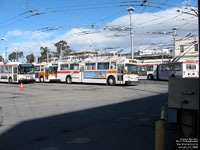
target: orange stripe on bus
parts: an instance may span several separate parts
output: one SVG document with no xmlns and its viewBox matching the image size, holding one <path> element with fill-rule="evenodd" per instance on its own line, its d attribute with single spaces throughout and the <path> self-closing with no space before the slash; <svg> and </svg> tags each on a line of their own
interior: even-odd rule
<svg viewBox="0 0 200 150">
<path fill-rule="evenodd" d="M 113 74 L 118 72 L 116 71 L 107 71 L 107 73 L 113 73 Z"/>
</svg>

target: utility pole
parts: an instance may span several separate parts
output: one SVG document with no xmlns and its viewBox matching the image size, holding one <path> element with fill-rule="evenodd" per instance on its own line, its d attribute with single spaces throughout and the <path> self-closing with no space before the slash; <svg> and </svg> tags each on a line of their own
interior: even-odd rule
<svg viewBox="0 0 200 150">
<path fill-rule="evenodd" d="M 2 56 L 3 60 L 5 60 L 4 47 L 4 42 L 5 38 L 1 38 L 2 44 Z"/>
<path fill-rule="evenodd" d="M 173 29 L 173 43 L 174 41 L 173 46 L 172 59 L 174 60 L 176 56 L 175 57 L 176 45 L 176 36 L 177 36 L 176 32 L 177 28 L 175 26 Z"/>
<path fill-rule="evenodd" d="M 131 59 L 134 59 L 133 44 L 133 32 L 132 19 L 132 12 L 135 10 L 133 9 L 135 8 L 131 7 L 127 9 L 129 11 L 130 15 L 130 32 L 131 46 Z"/>
<path fill-rule="evenodd" d="M 62 55 L 62 49 L 63 43 L 60 43 L 60 59 L 62 62 L 62 57 L 63 53 Z"/>
<path fill-rule="evenodd" d="M 18 61 L 18 54 L 17 50 L 15 50 L 16 52 L 16 61 Z"/>
<path fill-rule="evenodd" d="M 47 47 L 47 63 L 49 63 L 49 51 Z"/>
</svg>

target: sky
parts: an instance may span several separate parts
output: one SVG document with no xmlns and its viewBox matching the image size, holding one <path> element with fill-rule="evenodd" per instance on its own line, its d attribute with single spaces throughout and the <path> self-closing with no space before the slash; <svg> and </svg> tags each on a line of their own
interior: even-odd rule
<svg viewBox="0 0 200 150">
<path fill-rule="evenodd" d="M 173 26 L 177 28 L 177 34 L 176 39 L 180 39 L 189 36 L 197 36 L 198 32 L 198 18 L 196 14 L 198 0 L 148 0 L 142 7 L 143 0 L 129 0 L 131 1 L 117 0 L 49 0 L 0 0 L 0 39 L 4 38 L 6 40 L 1 40 L 0 55 L 2 55 L 2 48 L 7 50 L 8 55 L 14 51 L 23 51 L 25 56 L 32 53 L 37 57 L 40 56 L 40 47 L 48 47 L 52 51 L 56 50 L 54 44 L 61 40 L 65 40 L 72 50 L 77 51 L 93 50 L 105 52 L 115 50 L 125 52 L 130 52 L 130 15 L 126 8 L 135 7 L 132 15 L 133 33 L 133 39 L 134 51 L 141 49 L 150 49 L 148 50 L 159 49 L 172 48 L 173 41 L 172 30 Z"/>
</svg>

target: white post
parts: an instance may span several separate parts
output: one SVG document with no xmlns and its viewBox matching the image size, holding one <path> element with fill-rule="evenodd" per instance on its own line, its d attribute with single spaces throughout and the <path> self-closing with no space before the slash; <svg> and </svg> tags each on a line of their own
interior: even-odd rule
<svg viewBox="0 0 200 150">
<path fill-rule="evenodd" d="M 2 44 L 2 56 L 3 60 L 5 60 L 4 49 L 4 45 L 3 40 L 4 42 L 5 38 L 1 38 Z"/>
<path fill-rule="evenodd" d="M 134 10 L 135 9 L 131 7 L 127 9 L 129 11 L 130 15 L 130 32 L 131 46 L 131 59 L 135 58 L 134 57 L 133 46 L 133 32 L 132 19 L 132 13 Z"/>
<path fill-rule="evenodd" d="M 175 46 L 176 40 L 176 36 L 177 36 L 176 32 L 177 28 L 175 26 L 173 29 L 173 46 L 174 46 L 172 55 L 172 59 L 175 59 L 176 55 L 175 57 L 176 53 L 175 55 L 176 48 L 176 44 Z"/>
</svg>

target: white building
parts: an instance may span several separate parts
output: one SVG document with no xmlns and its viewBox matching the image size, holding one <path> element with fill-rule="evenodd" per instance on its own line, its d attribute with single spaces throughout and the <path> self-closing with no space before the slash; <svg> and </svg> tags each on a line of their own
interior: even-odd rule
<svg viewBox="0 0 200 150">
<path fill-rule="evenodd" d="M 192 62 L 197 61 L 195 62 L 199 61 L 199 51 L 198 47 L 199 41 L 197 37 L 191 37 L 189 38 L 188 38 L 176 40 L 175 45 L 175 61 L 180 61 L 178 62 L 187 61 L 194 61 Z"/>
</svg>

